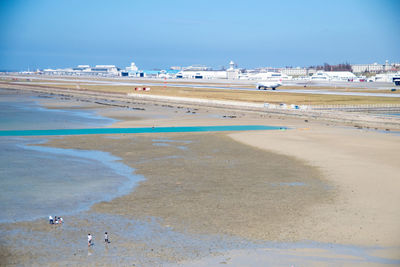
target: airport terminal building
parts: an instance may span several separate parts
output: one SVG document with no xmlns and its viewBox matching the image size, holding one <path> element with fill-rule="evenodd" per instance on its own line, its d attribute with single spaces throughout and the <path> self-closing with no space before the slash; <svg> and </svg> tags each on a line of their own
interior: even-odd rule
<svg viewBox="0 0 400 267">
<path fill-rule="evenodd" d="M 353 71 L 329 71 L 317 70 L 314 68 L 302 68 L 298 67 L 294 68 L 289 67 L 283 68 L 272 68 L 268 67 L 249 70 L 239 69 L 233 61 L 229 61 L 229 69 L 214 70 L 209 67 L 201 65 L 196 65 L 185 67 L 175 67 L 165 70 L 140 70 L 133 61 L 126 69 L 120 69 L 114 65 L 96 65 L 92 67 L 89 65 L 79 65 L 73 68 L 57 69 L 45 69 L 39 73 L 46 75 L 85 76 L 116 77 L 120 76 L 130 78 L 146 78 L 169 79 L 197 79 L 210 80 L 214 79 L 239 80 L 285 81 L 294 79 L 298 80 L 323 81 L 367 81 L 366 77 L 358 77 L 354 74 L 360 74 L 366 72 L 376 73 L 374 77 L 368 77 L 368 81 L 391 82 L 394 78 L 399 77 L 400 63 L 390 63 L 386 60 L 385 64 L 380 64 L 376 63 L 370 64 L 361 64 L 351 65 Z"/>
<path fill-rule="evenodd" d="M 79 66 L 73 68 L 59 69 L 44 69 L 41 74 L 50 75 L 55 75 L 78 76 L 101 76 L 105 77 L 110 76 L 118 76 L 120 73 L 120 69 L 118 68 L 114 65 L 97 65 L 93 67 L 91 67 L 88 65 L 77 65 Z"/>
</svg>

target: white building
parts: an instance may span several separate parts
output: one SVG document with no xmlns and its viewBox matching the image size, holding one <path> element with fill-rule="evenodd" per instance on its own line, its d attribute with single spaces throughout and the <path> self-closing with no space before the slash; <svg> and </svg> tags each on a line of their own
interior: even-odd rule
<svg viewBox="0 0 400 267">
<path fill-rule="evenodd" d="M 211 70 L 211 68 L 206 66 L 200 65 L 193 65 L 191 66 L 190 66 L 182 68 L 183 71 L 206 71 Z"/>
<path fill-rule="evenodd" d="M 295 68 L 282 68 L 281 67 L 280 72 L 289 76 L 306 76 L 307 74 L 307 70 L 306 68 L 302 68 L 299 67 Z"/>
<path fill-rule="evenodd" d="M 230 65 L 229 69 L 226 72 L 226 78 L 231 80 L 235 79 L 239 79 L 240 70 L 236 68 L 235 67 L 235 63 L 232 61 L 230 61 L 229 65 Z"/>
<path fill-rule="evenodd" d="M 210 68 L 205 66 L 197 65 L 186 67 L 176 74 L 176 78 L 191 79 L 239 79 L 240 71 L 239 69 L 235 68 L 236 64 L 232 61 L 230 61 L 228 70 L 213 70 Z"/>
<path fill-rule="evenodd" d="M 89 71 L 90 71 L 90 65 L 78 65 L 77 67 L 73 68 L 73 70 Z"/>
<path fill-rule="evenodd" d="M 386 59 L 385 64 L 372 63 L 374 64 L 358 64 L 352 65 L 352 70 L 354 73 L 371 72 L 394 72 L 398 71 L 400 67 L 400 63 L 389 63 L 388 59 L 387 61 Z"/>
<path fill-rule="evenodd" d="M 384 70 L 384 65 L 376 63 L 372 63 L 374 64 L 359 64 L 351 65 L 353 73 L 373 72 L 379 72 Z"/>
<path fill-rule="evenodd" d="M 266 80 L 275 81 L 290 80 L 293 78 L 283 73 L 277 72 L 257 72 L 259 73 L 254 72 L 252 73 L 247 73 L 247 79 L 252 80 Z"/>
<path fill-rule="evenodd" d="M 77 75 L 78 71 L 74 70 L 72 69 L 74 68 L 66 68 L 64 69 L 44 69 L 43 72 L 44 75 Z"/>
<path fill-rule="evenodd" d="M 137 77 L 139 75 L 139 71 L 138 68 L 134 62 L 132 62 L 130 66 L 125 68 L 125 72 L 126 71 L 128 76 L 131 77 Z M 126 75 L 125 73 L 124 75 Z"/>
<path fill-rule="evenodd" d="M 137 72 L 138 71 L 138 67 L 136 66 L 134 62 L 133 61 L 129 67 L 126 67 L 126 71 L 127 71 L 130 72 L 128 71 Z"/>
<path fill-rule="evenodd" d="M 107 76 L 117 76 L 119 75 L 119 71 L 117 67 L 114 65 L 96 65 L 96 66 L 91 68 L 90 73 L 90 74 L 94 75 Z"/>
<path fill-rule="evenodd" d="M 393 73 L 377 74 L 375 77 L 375 82 L 393 82 L 393 78 L 400 78 L 400 72 L 396 72 L 398 73 Z"/>
<path fill-rule="evenodd" d="M 190 70 L 185 70 L 181 71 L 176 74 L 176 78 L 191 79 L 227 79 L 227 72 L 225 71 L 220 71 L 204 70 L 200 71 Z"/>
<path fill-rule="evenodd" d="M 312 68 L 308 68 L 310 69 L 307 69 L 307 75 L 310 76 L 311 76 L 317 72 L 317 69 Z"/>
<path fill-rule="evenodd" d="M 48 75 L 65 75 L 78 76 L 85 75 L 106 76 L 118 76 L 119 72 L 118 68 L 114 65 L 96 65 L 95 67 L 91 67 L 88 65 L 77 65 L 79 66 L 73 68 L 57 69 L 45 69 L 43 70 L 43 74 Z"/>
<path fill-rule="evenodd" d="M 314 81 L 352 81 L 356 79 L 357 78 L 352 72 L 344 71 L 317 71 L 316 73 L 311 76 L 311 80 Z"/>
</svg>

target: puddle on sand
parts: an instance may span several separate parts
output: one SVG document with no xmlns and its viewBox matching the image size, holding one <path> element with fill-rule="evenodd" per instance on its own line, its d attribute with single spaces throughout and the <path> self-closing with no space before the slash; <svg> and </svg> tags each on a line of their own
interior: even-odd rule
<svg viewBox="0 0 400 267">
<path fill-rule="evenodd" d="M 271 183 L 272 186 L 306 186 L 306 183 L 300 182 L 282 182 L 278 183 Z"/>
<path fill-rule="evenodd" d="M 152 139 L 153 145 L 154 146 L 167 147 L 174 146 L 179 149 L 182 150 L 187 150 L 187 147 L 181 144 L 190 144 L 194 142 L 190 140 L 180 140 L 162 139 Z"/>
</svg>

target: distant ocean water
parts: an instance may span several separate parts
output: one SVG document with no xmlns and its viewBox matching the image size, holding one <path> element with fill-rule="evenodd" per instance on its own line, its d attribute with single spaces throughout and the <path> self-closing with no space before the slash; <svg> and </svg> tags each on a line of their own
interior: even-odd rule
<svg viewBox="0 0 400 267">
<path fill-rule="evenodd" d="M 103 151 L 89 151 L 44 147 L 33 145 L 46 141 L 44 139 L 1 136 L 0 141 L 0 222 L 6 222 L 30 220 L 40 218 L 46 218 L 50 215 L 62 216 L 87 209 L 94 203 L 111 199 L 117 196 L 128 193 L 142 177 L 133 174 L 133 169 L 119 162 L 119 158 Z M 114 120 L 98 116 L 90 111 L 46 109 L 37 104 L 37 96 L 30 94 L 17 94 L 12 91 L 0 89 L 0 130 L 37 129 L 59 129 L 101 127 L 111 124 Z"/>
</svg>

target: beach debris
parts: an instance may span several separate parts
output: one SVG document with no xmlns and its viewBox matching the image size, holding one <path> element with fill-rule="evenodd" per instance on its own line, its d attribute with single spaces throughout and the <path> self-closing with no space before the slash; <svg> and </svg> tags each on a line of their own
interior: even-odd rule
<svg viewBox="0 0 400 267">
<path fill-rule="evenodd" d="M 162 107 L 174 108 L 174 106 L 170 105 L 162 105 Z"/>
</svg>

